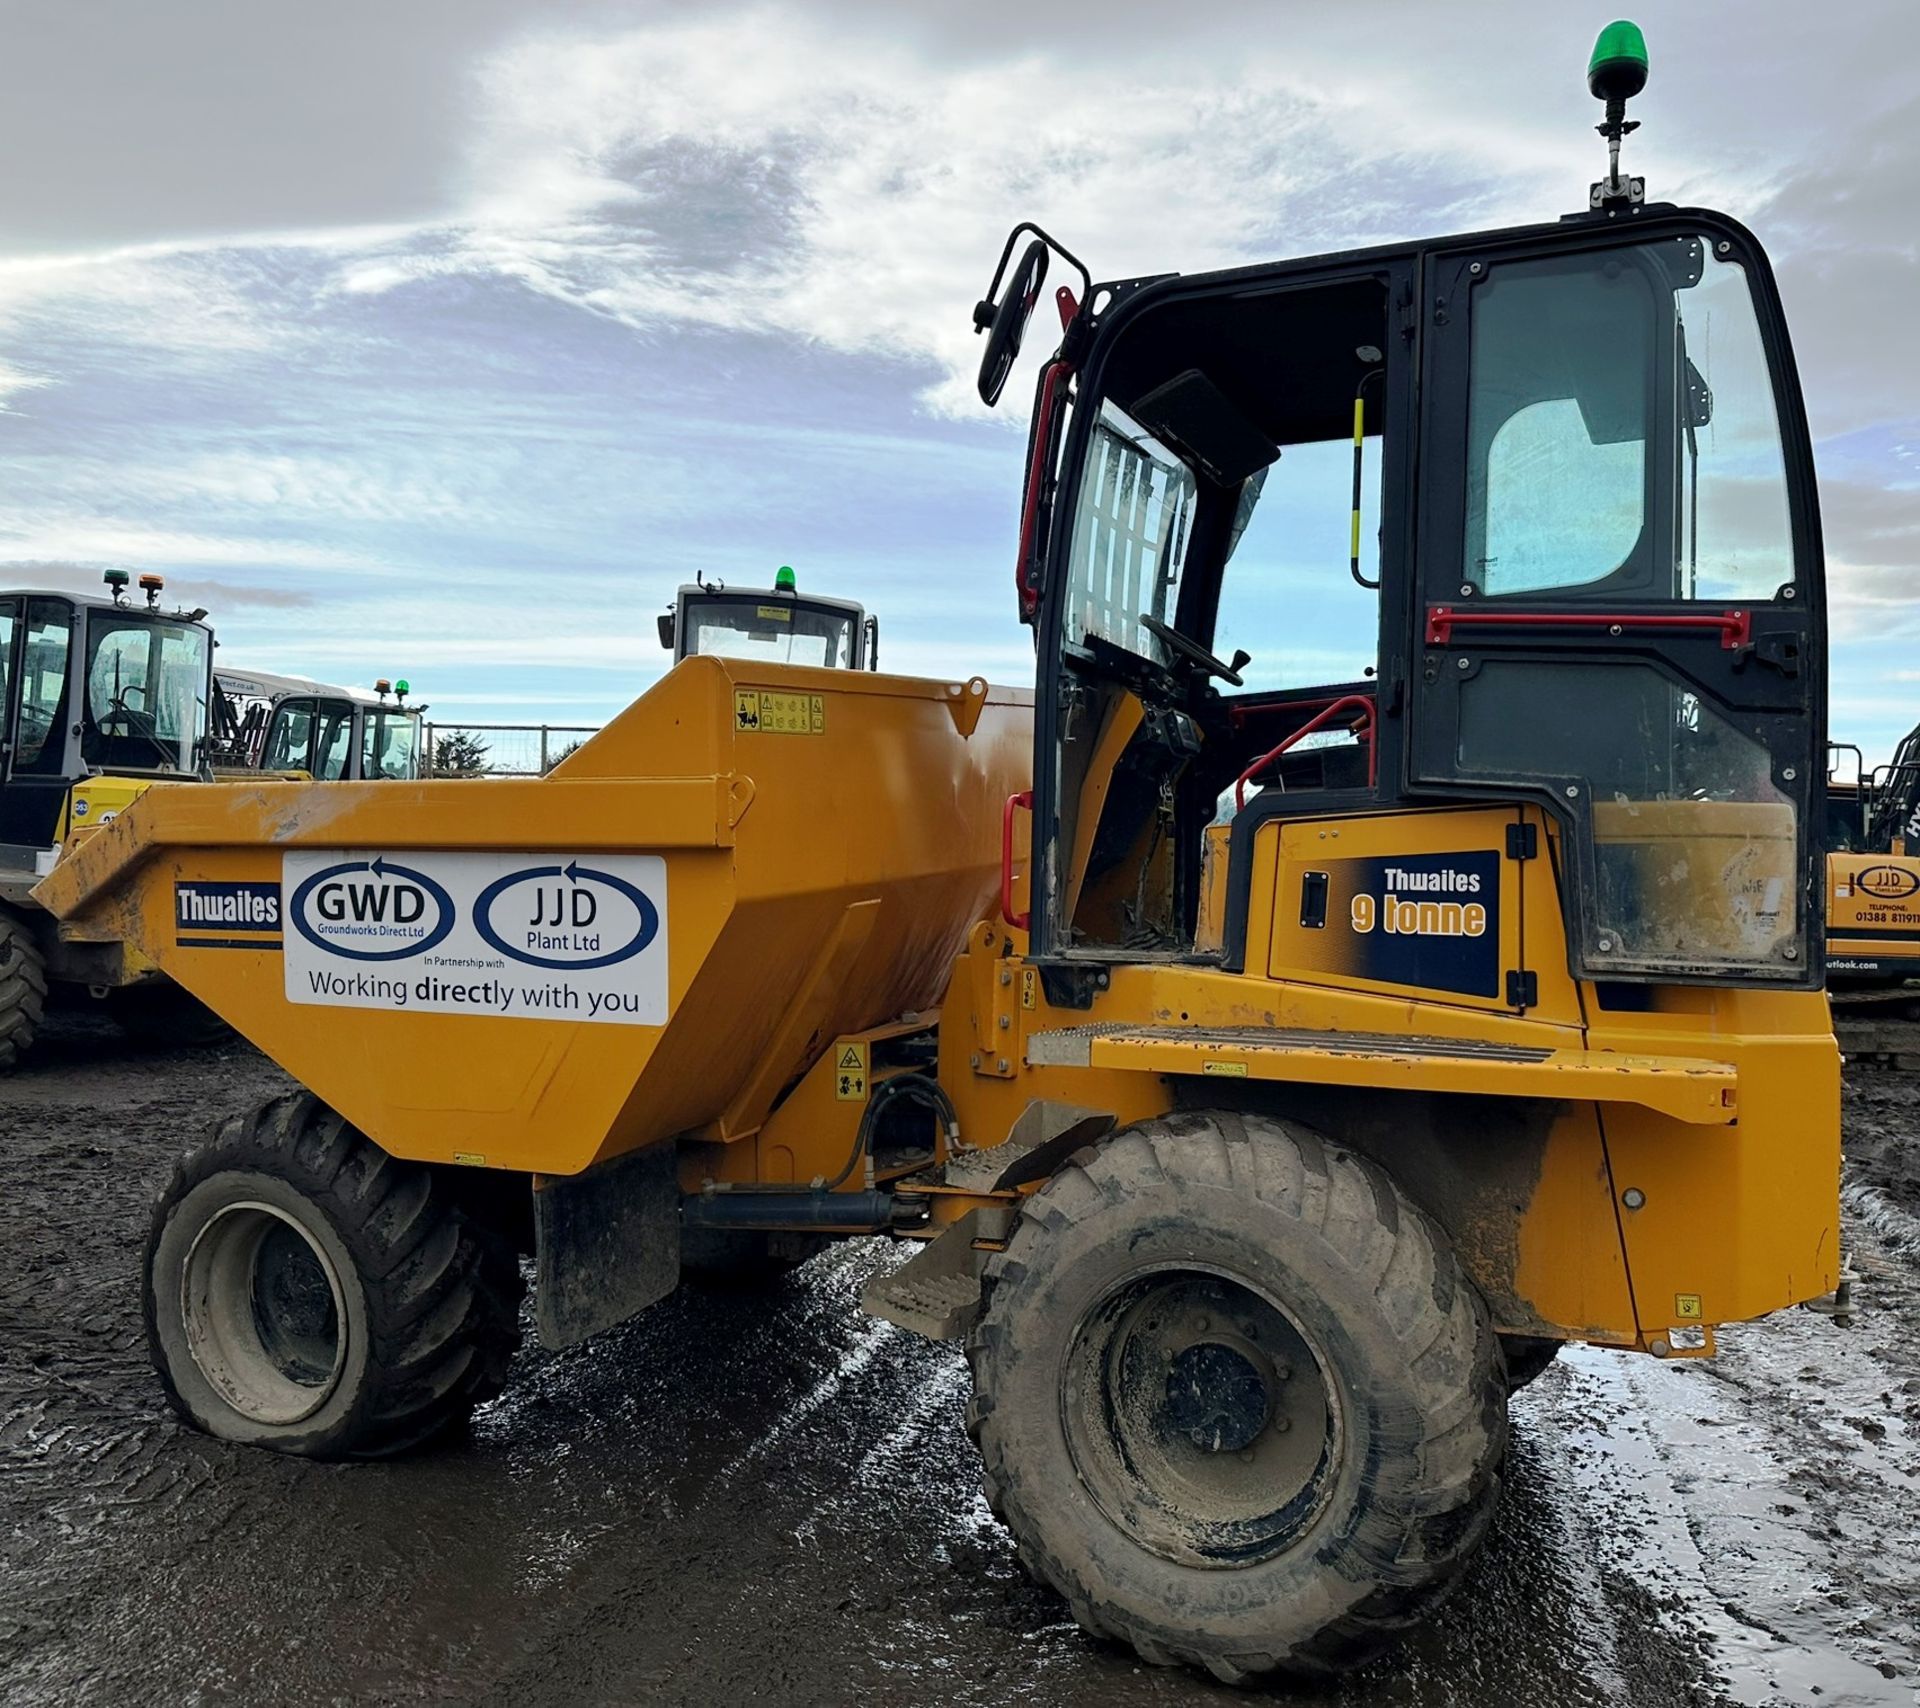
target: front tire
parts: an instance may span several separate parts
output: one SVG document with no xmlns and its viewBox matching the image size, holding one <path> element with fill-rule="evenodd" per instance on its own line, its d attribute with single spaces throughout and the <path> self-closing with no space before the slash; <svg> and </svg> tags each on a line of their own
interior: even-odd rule
<svg viewBox="0 0 1920 1708">
<path fill-rule="evenodd" d="M 279 1096 L 224 1124 L 211 1141 L 183 1157 L 155 1206 L 148 1239 L 145 1314 L 151 1356 L 174 1410 L 194 1427 L 224 1439 L 318 1459 L 391 1456 L 453 1427 L 499 1392 L 519 1340 L 518 1308 L 524 1287 L 511 1243 L 483 1227 L 457 1204 L 444 1174 L 392 1158 L 308 1093 Z"/>
<path fill-rule="evenodd" d="M 1324 1675 L 1362 1663 L 1431 1611 L 1460 1575 L 1485 1533 L 1497 1496 L 1506 1431 L 1503 1365 L 1484 1303 L 1459 1269 L 1442 1231 L 1372 1163 L 1298 1128 L 1258 1116 L 1207 1112 L 1144 1122 L 1075 1157 L 1026 1206 L 1005 1250 L 988 1260 L 986 1309 L 967 1346 L 975 1384 L 968 1425 L 982 1456 L 987 1497 L 1032 1573 L 1063 1595 L 1084 1629 L 1129 1643 L 1149 1663 L 1197 1665 L 1234 1684 L 1277 1670 Z"/>
<path fill-rule="evenodd" d="M 28 923 L 10 912 L 0 908 L 0 1072 L 10 1071 L 24 1057 L 36 1038 L 43 1018 L 47 989 L 45 962 Z"/>
</svg>

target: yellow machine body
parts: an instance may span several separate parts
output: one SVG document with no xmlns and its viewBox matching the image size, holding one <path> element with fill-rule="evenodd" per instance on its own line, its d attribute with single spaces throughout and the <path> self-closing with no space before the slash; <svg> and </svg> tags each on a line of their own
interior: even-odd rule
<svg viewBox="0 0 1920 1708">
<path fill-rule="evenodd" d="M 1834 852 L 1828 856 L 1827 961 L 1829 972 L 1850 979 L 1894 983 L 1920 975 L 1920 857 L 1901 853 Z"/>
<path fill-rule="evenodd" d="M 1031 765 L 1031 697 L 1022 691 L 696 658 L 686 661 L 546 779 L 365 784 L 250 783 L 157 791 L 69 852 L 39 894 L 81 931 L 120 935 L 396 1156 L 560 1177 L 674 1139 L 683 1191 L 832 1183 L 849 1194 L 890 1184 L 883 1170 L 846 1170 L 869 1099 L 903 1040 L 934 1046 L 964 1148 L 998 1145 L 1036 1104 L 1130 1122 L 1186 1105 L 1275 1109 L 1315 1122 L 1377 1158 L 1446 1226 L 1502 1329 L 1676 1352 L 1710 1349 L 1709 1328 L 1827 1293 L 1837 1282 L 1838 1055 L 1820 994 L 1652 985 L 1631 1009 L 1567 974 L 1557 860 L 1499 858 L 1496 890 L 1477 906 L 1424 899 L 1407 927 L 1503 933 L 1501 964 L 1539 969 L 1531 1005 L 1384 984 L 1276 902 L 1333 855 L 1500 854 L 1518 822 L 1551 851 L 1557 832 L 1536 809 L 1463 806 L 1258 824 L 1243 973 L 1187 957 L 1117 965 L 1080 1007 L 1053 1001 L 1019 931 L 996 917 L 1000 811 Z M 416 1008 L 411 972 L 370 974 L 407 993 L 348 1007 L 289 1000 L 288 923 L 302 861 L 414 863 L 488 851 L 532 857 L 533 869 L 651 854 L 663 861 L 667 1007 L 658 1025 Z M 1014 1191 L 935 1192 L 922 1236 Z M 236 918 L 188 920 L 186 897 L 243 897 Z M 1198 939 L 1221 939 L 1224 885 L 1211 883 Z M 475 989 L 510 976 L 504 962 L 461 974 Z"/>
<path fill-rule="evenodd" d="M 702 1131 L 727 1142 L 750 1136 L 827 1040 L 936 1003 L 968 927 L 986 913 L 998 876 L 997 806 L 1031 765 L 1031 697 L 1024 691 L 690 659 L 542 780 L 217 784 L 155 792 L 110 827 L 72 850 L 40 892 L 80 930 L 125 937 L 327 1102 L 397 1156 L 563 1175 L 670 1136 Z M 664 867 L 665 1023 L 636 1025 L 491 1015 L 482 988 L 510 976 L 535 991 L 552 971 L 496 955 L 492 969 L 345 962 L 374 1006 L 323 1006 L 288 1000 L 289 931 L 264 904 L 223 920 L 218 904 L 281 894 L 288 863 L 317 850 L 391 859 L 505 849 L 563 866 L 615 854 L 657 857 Z M 476 1012 L 431 1012 L 415 994 L 424 975 L 472 993 Z"/>
</svg>

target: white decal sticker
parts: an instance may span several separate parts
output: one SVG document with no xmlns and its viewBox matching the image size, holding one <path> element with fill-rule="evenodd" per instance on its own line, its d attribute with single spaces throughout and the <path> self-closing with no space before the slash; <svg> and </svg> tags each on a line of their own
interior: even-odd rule
<svg viewBox="0 0 1920 1708">
<path fill-rule="evenodd" d="M 285 920 L 285 990 L 290 1003 L 662 1026 L 668 1018 L 666 864 L 659 856 L 341 851 L 287 853 L 284 858 L 280 907 Z"/>
</svg>

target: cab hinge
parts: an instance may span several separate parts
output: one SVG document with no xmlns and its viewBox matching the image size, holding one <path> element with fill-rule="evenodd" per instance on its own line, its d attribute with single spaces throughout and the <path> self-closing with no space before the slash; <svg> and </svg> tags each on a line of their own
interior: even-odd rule
<svg viewBox="0 0 1920 1708">
<path fill-rule="evenodd" d="M 1536 972 L 1526 970 L 1509 970 L 1506 976 L 1506 1000 L 1508 1005 L 1517 1009 L 1527 1009 L 1538 1005 L 1538 984 Z"/>
<path fill-rule="evenodd" d="M 1529 860 L 1538 857 L 1538 828 L 1533 822 L 1523 822 L 1510 823 L 1506 828 L 1506 852 L 1509 859 L 1517 861 Z"/>
</svg>

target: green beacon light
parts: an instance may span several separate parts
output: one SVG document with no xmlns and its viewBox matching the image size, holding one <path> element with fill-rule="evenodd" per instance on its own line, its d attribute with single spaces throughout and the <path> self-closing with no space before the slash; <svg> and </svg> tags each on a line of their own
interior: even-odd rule
<svg viewBox="0 0 1920 1708">
<path fill-rule="evenodd" d="M 1591 187 L 1590 207 L 1597 212 L 1639 205 L 1644 199 L 1645 187 L 1643 178 L 1621 179 L 1619 167 L 1620 145 L 1625 136 L 1638 128 L 1638 122 L 1625 119 L 1625 102 L 1644 91 L 1649 75 L 1649 58 L 1644 35 L 1636 23 L 1619 19 L 1601 30 L 1589 61 L 1587 82 L 1591 95 L 1605 103 L 1605 121 L 1596 128 L 1609 145 L 1609 177 Z"/>
<path fill-rule="evenodd" d="M 397 696 L 403 698 L 411 691 L 409 680 L 401 678 L 394 683 L 394 690 Z"/>
<path fill-rule="evenodd" d="M 797 591 L 797 582 L 795 573 L 792 567 L 783 565 L 778 569 L 775 580 L 775 591 L 792 593 Z"/>
</svg>

